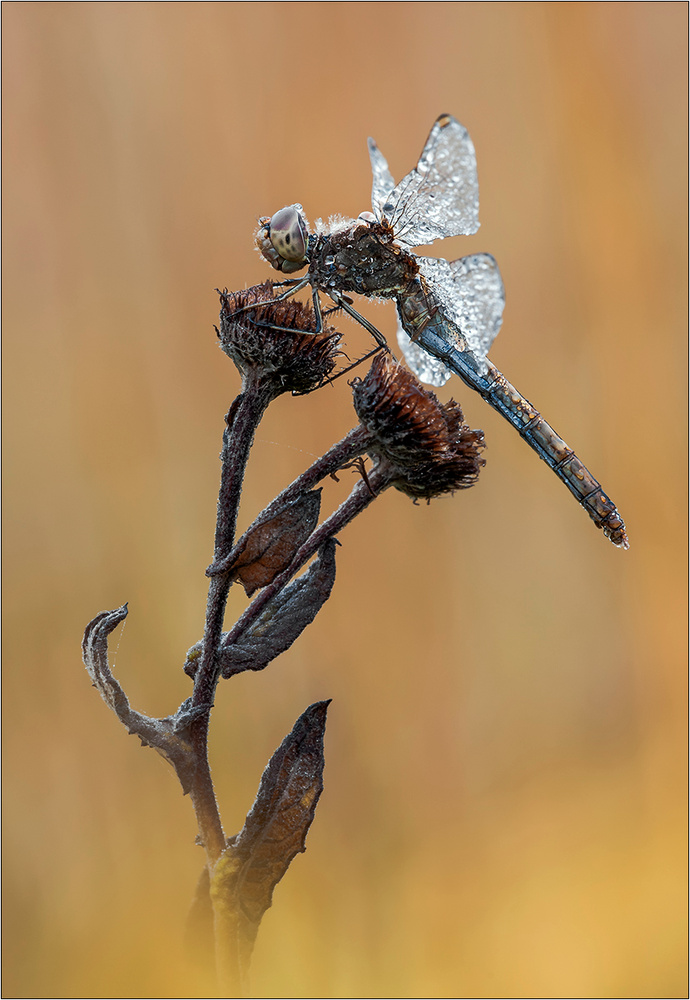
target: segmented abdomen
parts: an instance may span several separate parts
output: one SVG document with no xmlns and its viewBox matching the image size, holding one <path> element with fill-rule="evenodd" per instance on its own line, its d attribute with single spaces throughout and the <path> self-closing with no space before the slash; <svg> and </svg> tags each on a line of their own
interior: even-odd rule
<svg viewBox="0 0 690 1000">
<path fill-rule="evenodd" d="M 481 373 L 479 363 L 471 354 L 459 328 L 447 318 L 425 285 L 412 281 L 398 298 L 399 315 L 404 328 L 415 343 L 440 360 L 469 386 L 481 394 L 488 403 L 508 420 L 524 439 L 553 470 L 587 511 L 594 522 L 615 545 L 625 548 L 629 547 L 624 523 L 615 505 L 581 461 L 539 413 L 490 362 L 486 362 L 486 371 Z"/>
<path fill-rule="evenodd" d="M 509 420 L 527 442 L 554 471 L 587 511 L 594 522 L 615 545 L 628 549 L 628 541 L 624 523 L 615 505 L 586 467 L 541 415 L 507 380 L 493 365 L 489 364 L 486 375 L 477 379 L 477 384 L 473 385 L 496 410 Z M 464 381 L 470 381 L 463 375 Z"/>
</svg>

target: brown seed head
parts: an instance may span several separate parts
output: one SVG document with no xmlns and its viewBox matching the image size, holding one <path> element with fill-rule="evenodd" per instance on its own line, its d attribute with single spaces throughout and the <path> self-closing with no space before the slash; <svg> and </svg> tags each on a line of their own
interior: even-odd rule
<svg viewBox="0 0 690 1000">
<path fill-rule="evenodd" d="M 222 291 L 219 338 L 222 349 L 233 361 L 243 374 L 254 374 L 275 384 L 276 395 L 282 392 L 306 392 L 316 387 L 333 371 L 340 335 L 333 327 L 325 326 L 321 334 L 314 334 L 316 318 L 312 308 L 294 299 L 275 301 L 276 291 L 272 281 L 235 292 Z"/>
<path fill-rule="evenodd" d="M 366 378 L 353 385 L 354 405 L 360 421 L 375 438 L 372 455 L 383 457 L 397 469 L 393 485 L 412 497 L 429 499 L 442 494 L 470 487 L 476 482 L 480 469 L 485 463 L 479 454 L 485 445 L 482 430 L 472 430 L 464 423 L 461 408 L 454 400 L 442 405 L 433 393 L 424 389 L 416 377 L 387 355 L 378 355 Z"/>
</svg>

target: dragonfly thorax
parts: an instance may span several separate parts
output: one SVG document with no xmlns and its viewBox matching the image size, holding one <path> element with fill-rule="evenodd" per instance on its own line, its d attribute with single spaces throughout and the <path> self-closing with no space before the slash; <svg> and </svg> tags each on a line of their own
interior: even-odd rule
<svg viewBox="0 0 690 1000">
<path fill-rule="evenodd" d="M 419 273 L 414 257 L 394 242 L 389 231 L 381 224 L 361 218 L 320 234 L 310 249 L 309 260 L 309 279 L 312 285 L 327 292 L 331 289 L 369 296 L 387 298 L 395 296 Z"/>
</svg>

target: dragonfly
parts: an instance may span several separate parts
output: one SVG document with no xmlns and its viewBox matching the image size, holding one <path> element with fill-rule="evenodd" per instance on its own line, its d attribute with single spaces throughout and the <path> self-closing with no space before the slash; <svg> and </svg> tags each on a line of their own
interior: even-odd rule
<svg viewBox="0 0 690 1000">
<path fill-rule="evenodd" d="M 422 381 L 439 387 L 454 373 L 501 414 L 569 489 L 594 522 L 617 547 L 629 548 L 625 525 L 614 503 L 575 453 L 524 397 L 486 357 L 502 323 L 506 295 L 496 260 L 489 253 L 475 253 L 454 261 L 417 255 L 413 249 L 447 237 L 473 234 L 479 229 L 477 165 L 474 147 L 467 129 L 451 115 L 443 114 L 435 121 L 415 168 L 396 185 L 385 158 L 371 138 L 368 145 L 373 175 L 372 211 L 362 212 L 357 219 L 334 217 L 325 225 L 320 219 L 311 232 L 301 204 L 286 206 L 270 217 L 261 217 L 255 239 L 259 251 L 272 266 L 286 275 L 307 268 L 306 275 L 275 283 L 288 286 L 273 302 L 311 287 L 318 333 L 322 328 L 321 292 L 368 330 L 379 347 L 388 347 L 382 333 L 354 308 L 351 293 L 378 299 L 393 299 L 397 305 L 399 342 L 409 366 Z"/>
</svg>

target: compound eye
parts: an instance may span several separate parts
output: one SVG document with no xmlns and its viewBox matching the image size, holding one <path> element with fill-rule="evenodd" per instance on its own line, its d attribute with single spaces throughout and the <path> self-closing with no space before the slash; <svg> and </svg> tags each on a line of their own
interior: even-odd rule
<svg viewBox="0 0 690 1000">
<path fill-rule="evenodd" d="M 306 253 L 308 238 L 308 232 L 305 219 L 301 211 L 301 206 L 293 205 L 280 210 L 270 219 L 269 230 L 271 242 L 276 251 L 287 261 L 296 262 L 304 262 Z"/>
</svg>

